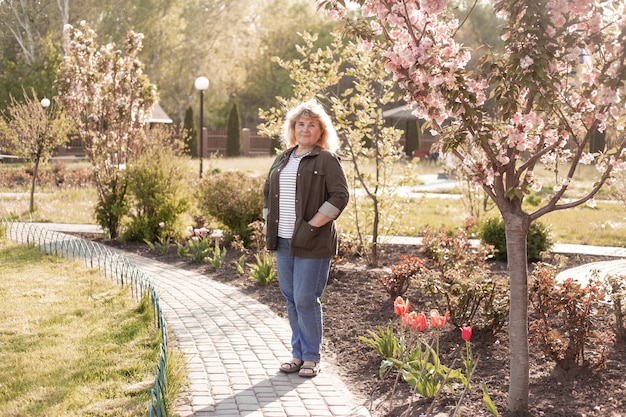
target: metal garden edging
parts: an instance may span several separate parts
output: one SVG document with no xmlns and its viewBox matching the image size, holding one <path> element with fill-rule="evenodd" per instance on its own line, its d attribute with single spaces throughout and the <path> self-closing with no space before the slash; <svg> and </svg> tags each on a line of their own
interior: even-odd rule
<svg viewBox="0 0 626 417">
<path fill-rule="evenodd" d="M 64 233 L 59 232 L 34 224 L 0 219 L 0 223 L 7 239 L 23 244 L 36 247 L 41 251 L 53 255 L 81 261 L 86 268 L 98 269 L 103 273 L 104 277 L 115 281 L 121 286 L 131 285 L 131 291 L 134 297 L 139 301 L 143 298 L 144 294 L 148 294 L 154 310 L 156 323 L 161 332 L 162 339 L 158 363 L 154 365 L 155 381 L 150 396 L 150 402 L 147 413 L 148 417 L 168 417 L 165 399 L 167 388 L 166 369 L 168 358 L 168 342 L 167 327 L 160 304 L 160 300 L 156 290 L 149 277 L 130 259 L 101 244 Z"/>
</svg>

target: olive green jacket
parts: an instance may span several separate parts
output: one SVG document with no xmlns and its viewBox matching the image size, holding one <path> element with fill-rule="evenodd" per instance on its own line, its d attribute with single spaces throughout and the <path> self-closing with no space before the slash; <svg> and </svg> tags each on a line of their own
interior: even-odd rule
<svg viewBox="0 0 626 417">
<path fill-rule="evenodd" d="M 338 217 L 347 205 L 349 198 L 349 193 L 346 177 L 339 157 L 332 152 L 316 147 L 300 161 L 296 182 L 296 221 L 290 247 L 290 255 L 309 258 L 322 258 L 331 257 L 337 254 L 338 244 L 338 237 L 334 219 Z M 264 185 L 264 216 L 267 228 L 266 245 L 268 250 L 276 250 L 278 234 L 279 204 L 279 179 L 281 170 L 285 167 L 291 154 L 296 148 L 292 147 L 277 156 L 270 170 Z M 321 227 L 313 227 L 307 223 L 318 211 L 334 220 Z"/>
</svg>

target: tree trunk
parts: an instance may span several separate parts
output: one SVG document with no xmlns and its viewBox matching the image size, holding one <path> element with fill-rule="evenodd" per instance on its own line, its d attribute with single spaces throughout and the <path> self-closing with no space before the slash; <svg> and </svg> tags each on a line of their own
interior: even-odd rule
<svg viewBox="0 0 626 417">
<path fill-rule="evenodd" d="M 379 206 L 378 197 L 373 198 L 374 214 L 372 230 L 372 244 L 371 251 L 370 266 L 377 267 L 378 265 L 378 233 L 380 217 L 380 211 Z"/>
<path fill-rule="evenodd" d="M 34 196 L 36 181 L 38 170 L 39 163 L 39 159 L 35 159 L 34 164 L 32 178 L 31 182 L 30 201 L 29 208 L 29 212 L 32 213 L 34 212 Z"/>
<path fill-rule="evenodd" d="M 514 213 L 502 214 L 505 220 L 508 267 L 510 278 L 510 302 L 509 325 L 510 360 L 510 382 L 508 394 L 508 410 L 514 412 L 524 412 L 528 411 L 529 383 L 529 357 L 528 334 L 528 278 L 527 255 L 527 234 L 529 229 L 530 221 L 527 214 L 518 209 Z"/>
</svg>

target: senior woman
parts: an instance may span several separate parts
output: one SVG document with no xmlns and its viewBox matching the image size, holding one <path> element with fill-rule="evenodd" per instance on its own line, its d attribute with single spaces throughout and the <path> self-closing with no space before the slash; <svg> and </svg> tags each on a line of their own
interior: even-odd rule
<svg viewBox="0 0 626 417">
<path fill-rule="evenodd" d="M 339 158 L 335 153 L 339 146 L 337 134 L 328 115 L 316 101 L 306 101 L 289 111 L 284 122 L 282 138 L 286 150 L 277 156 L 271 167 L 264 185 L 264 217 L 266 221 L 266 243 L 268 249 L 276 251 L 279 287 L 286 300 L 286 308 L 292 333 L 292 359 L 280 366 L 280 371 L 287 373 L 299 372 L 300 377 L 314 377 L 319 373 L 323 330 L 322 307 L 320 299 L 328 280 L 331 259 L 338 251 L 338 238 L 335 221 L 347 205 L 349 194 L 346 177 Z"/>
</svg>

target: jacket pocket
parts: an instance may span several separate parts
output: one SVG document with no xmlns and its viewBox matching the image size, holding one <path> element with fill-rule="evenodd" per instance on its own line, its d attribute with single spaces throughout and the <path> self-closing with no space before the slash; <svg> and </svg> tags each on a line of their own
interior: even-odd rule
<svg viewBox="0 0 626 417">
<path fill-rule="evenodd" d="M 291 243 L 291 245 L 298 248 L 309 249 L 313 249 L 316 244 L 316 238 L 321 228 L 312 226 L 306 221 L 301 220 L 297 222 L 295 227 Z"/>
</svg>

